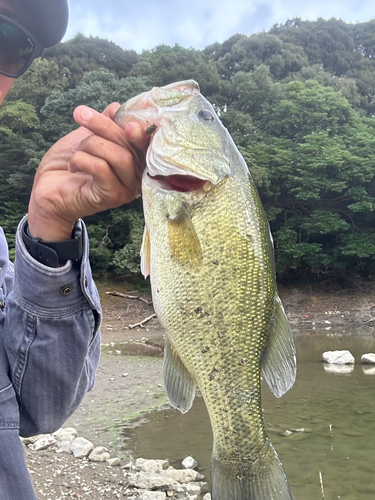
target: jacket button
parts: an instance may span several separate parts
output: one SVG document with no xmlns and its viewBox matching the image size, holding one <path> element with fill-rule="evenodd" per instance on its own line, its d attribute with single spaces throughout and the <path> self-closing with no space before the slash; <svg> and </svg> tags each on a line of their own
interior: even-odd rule
<svg viewBox="0 0 375 500">
<path fill-rule="evenodd" d="M 72 290 L 72 286 L 70 285 L 66 285 L 62 287 L 61 287 L 60 291 L 60 295 L 65 296 L 69 295 L 70 294 Z"/>
</svg>

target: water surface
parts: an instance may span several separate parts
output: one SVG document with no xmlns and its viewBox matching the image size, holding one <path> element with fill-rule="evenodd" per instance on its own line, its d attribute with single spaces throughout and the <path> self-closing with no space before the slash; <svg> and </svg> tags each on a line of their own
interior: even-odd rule
<svg viewBox="0 0 375 500">
<path fill-rule="evenodd" d="M 322 475 L 325 500 L 343 499 L 348 500 L 375 500 L 375 368 L 361 364 L 360 359 L 362 354 L 375 351 L 375 331 L 370 328 L 360 328 L 347 327 L 328 330 L 299 330 L 295 332 L 298 363 L 297 380 L 294 387 L 280 399 L 275 398 L 264 383 L 262 401 L 266 426 L 270 437 L 282 461 L 290 483 L 294 500 L 322 500 L 319 471 Z M 152 458 L 168 458 L 172 465 L 180 467 L 182 459 L 191 454 L 199 463 L 199 471 L 209 478 L 210 457 L 212 446 L 212 434 L 208 416 L 202 398 L 197 397 L 191 410 L 185 416 L 170 408 L 146 415 L 139 426 L 124 429 L 124 443 L 135 457 Z M 356 358 L 356 366 L 345 373 L 335 373 L 327 370 L 327 366 L 321 362 L 322 351 L 348 348 Z"/>
</svg>

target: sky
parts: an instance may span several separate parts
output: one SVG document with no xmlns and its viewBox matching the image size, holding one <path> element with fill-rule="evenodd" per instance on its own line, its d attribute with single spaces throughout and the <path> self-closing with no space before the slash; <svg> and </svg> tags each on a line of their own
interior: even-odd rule
<svg viewBox="0 0 375 500">
<path fill-rule="evenodd" d="M 223 42 L 236 33 L 249 35 L 269 30 L 274 24 L 284 23 L 289 19 L 299 17 L 304 20 L 315 20 L 320 17 L 327 19 L 334 17 L 349 23 L 365 22 L 375 18 L 375 0 L 141 0 L 70 0 L 70 23 L 65 40 L 71 38 L 80 32 L 87 36 L 96 36 L 110 40 L 125 49 L 133 49 L 140 53 L 146 49 L 151 49 L 161 44 L 171 45 L 178 44 L 186 48 L 202 49 L 216 42 Z"/>
</svg>

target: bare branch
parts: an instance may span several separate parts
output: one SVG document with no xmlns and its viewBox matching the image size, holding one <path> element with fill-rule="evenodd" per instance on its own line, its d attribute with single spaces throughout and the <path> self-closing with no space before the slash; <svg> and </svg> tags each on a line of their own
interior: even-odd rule
<svg viewBox="0 0 375 500">
<path fill-rule="evenodd" d="M 149 300 L 144 298 L 140 296 L 135 296 L 127 294 L 125 294 L 115 291 L 109 291 L 105 293 L 107 294 L 124 298 L 130 299 L 139 300 L 147 304 L 148 305 L 152 305 L 152 300 Z"/>
<path fill-rule="evenodd" d="M 156 318 L 157 317 L 155 313 L 154 313 L 140 322 L 133 325 L 129 325 L 129 328 L 132 329 L 136 327 L 143 327 L 144 323 L 145 324 L 152 319 Z"/>
</svg>

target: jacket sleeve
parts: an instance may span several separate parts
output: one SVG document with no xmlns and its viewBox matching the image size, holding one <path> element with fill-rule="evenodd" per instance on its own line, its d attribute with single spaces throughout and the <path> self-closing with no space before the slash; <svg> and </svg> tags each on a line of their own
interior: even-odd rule
<svg viewBox="0 0 375 500">
<path fill-rule="evenodd" d="M 62 268 L 50 268 L 34 260 L 27 251 L 21 235 L 26 218 L 20 222 L 16 239 L 16 254 L 13 285 L 7 297 L 4 342 L 10 365 L 10 374 L 20 407 L 20 435 L 27 436 L 40 433 L 50 433 L 59 428 L 78 406 L 86 393 L 93 387 L 100 350 L 100 324 L 102 315 L 98 293 L 92 278 L 88 257 L 88 239 L 85 227 L 83 227 L 83 256 L 80 264 L 69 261 Z"/>
</svg>

